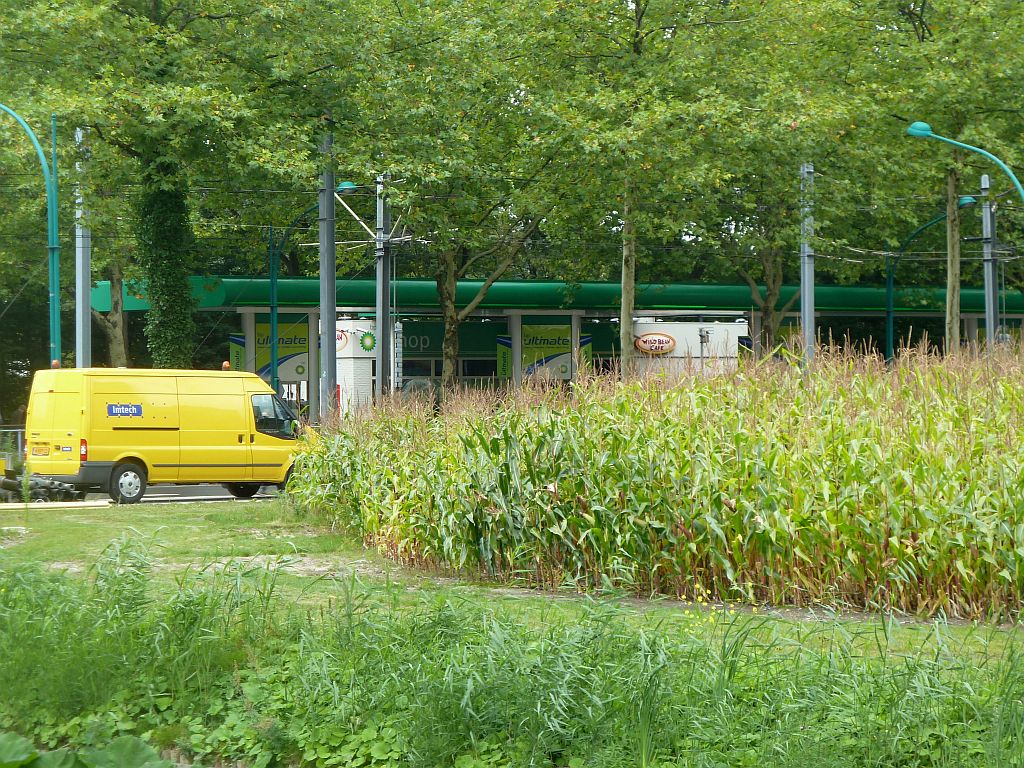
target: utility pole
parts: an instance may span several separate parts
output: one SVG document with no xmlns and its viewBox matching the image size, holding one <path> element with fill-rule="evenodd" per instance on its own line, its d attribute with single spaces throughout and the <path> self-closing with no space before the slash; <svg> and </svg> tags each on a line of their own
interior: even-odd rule
<svg viewBox="0 0 1024 768">
<path fill-rule="evenodd" d="M 998 337 L 999 315 L 998 302 L 999 298 L 997 273 L 998 269 L 997 258 L 995 254 L 995 206 L 989 199 L 990 179 L 988 174 L 981 176 L 982 216 L 983 266 L 984 286 L 986 344 L 989 349 L 993 349 Z"/>
<path fill-rule="evenodd" d="M 805 343 L 805 360 L 808 364 L 813 360 L 816 337 L 815 328 L 814 284 L 814 254 L 811 242 L 814 233 L 813 206 L 812 202 L 814 181 L 814 169 L 812 163 L 803 163 L 800 170 L 801 182 L 800 280 L 801 324 L 803 328 Z"/>
<path fill-rule="evenodd" d="M 384 175 L 378 175 L 376 179 L 376 220 L 375 243 L 376 267 L 376 323 L 377 335 L 375 360 L 376 370 L 375 397 L 378 403 L 392 391 L 393 339 L 390 296 L 391 282 L 390 241 L 390 212 L 385 195 L 385 183 L 388 178 Z"/>
<path fill-rule="evenodd" d="M 279 333 L 278 280 L 280 251 L 275 238 L 274 227 L 270 225 L 268 234 L 269 246 L 268 258 L 269 278 L 270 326 L 270 384 L 275 393 L 280 394 L 279 363 L 279 352 L 278 345 Z M 287 230 L 280 245 L 281 250 L 284 246 L 284 238 L 287 234 Z"/>
<path fill-rule="evenodd" d="M 77 160 L 75 168 L 78 179 L 76 186 L 75 232 L 76 254 L 75 310 L 76 332 L 76 367 L 82 368 L 92 367 L 91 325 L 91 230 L 82 223 L 84 215 L 84 199 L 81 181 L 83 168 L 81 160 Z M 80 158 L 85 152 L 83 142 L 83 129 L 75 128 L 75 138 Z"/>
<path fill-rule="evenodd" d="M 945 354 L 954 354 L 960 351 L 961 300 L 961 270 L 959 200 L 958 190 L 960 179 L 959 169 L 955 162 L 947 170 L 946 216 L 947 248 L 947 277 L 945 339 Z"/>
<path fill-rule="evenodd" d="M 320 338 L 320 394 L 319 411 L 320 423 L 324 423 L 335 408 L 337 401 L 336 327 L 337 313 L 335 198 L 335 178 L 332 153 L 333 137 L 329 132 L 325 137 L 322 145 L 323 163 L 322 180 L 319 197 Z"/>
</svg>

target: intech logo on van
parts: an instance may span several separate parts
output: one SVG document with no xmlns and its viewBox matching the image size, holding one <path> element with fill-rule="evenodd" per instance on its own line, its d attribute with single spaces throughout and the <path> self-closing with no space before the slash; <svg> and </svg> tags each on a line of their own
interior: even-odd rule
<svg viewBox="0 0 1024 768">
<path fill-rule="evenodd" d="M 107 404 L 107 414 L 111 417 L 142 417 L 143 413 L 142 404 Z"/>
</svg>

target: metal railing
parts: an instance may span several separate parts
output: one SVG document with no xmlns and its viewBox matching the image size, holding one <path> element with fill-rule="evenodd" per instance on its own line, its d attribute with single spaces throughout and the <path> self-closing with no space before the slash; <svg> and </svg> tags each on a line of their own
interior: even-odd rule
<svg viewBox="0 0 1024 768">
<path fill-rule="evenodd" d="M 2 469 L 13 469 L 15 465 L 24 456 L 25 440 L 25 427 L 12 425 L 8 426 L 0 425 L 0 459 L 3 463 Z"/>
</svg>

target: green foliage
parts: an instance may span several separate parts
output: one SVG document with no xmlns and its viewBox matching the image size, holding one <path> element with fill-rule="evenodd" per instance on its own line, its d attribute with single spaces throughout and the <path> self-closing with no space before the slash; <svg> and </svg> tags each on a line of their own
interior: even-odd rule
<svg viewBox="0 0 1024 768">
<path fill-rule="evenodd" d="M 714 378 L 696 378 L 674 388 L 652 381 L 623 387 L 599 380 L 553 394 L 499 397 L 493 402 L 469 401 L 436 418 L 429 409 L 399 408 L 342 423 L 338 430 L 309 438 L 300 451 L 290 491 L 301 505 L 358 534 L 399 560 L 478 570 L 495 577 L 555 588 L 567 583 L 576 589 L 623 588 L 637 593 L 808 605 L 820 603 L 966 616 L 1019 616 L 1024 582 L 1024 509 L 1021 504 L 1024 452 L 1010 436 L 1023 427 L 1024 403 L 1015 384 L 1019 359 L 938 361 L 909 354 L 894 370 L 876 360 L 826 356 L 812 371 L 768 363 Z"/>
<path fill-rule="evenodd" d="M 29 740 L 12 733 L 0 733 L 0 768 L 18 768 L 33 761 L 38 757 L 38 753 Z"/>
<path fill-rule="evenodd" d="M 48 751 L 37 751 L 29 740 L 12 733 L 0 733 L 0 768 L 174 768 L 172 761 L 164 760 L 146 743 L 134 736 L 121 736 L 103 748 L 89 748 L 76 753 L 67 749 Z"/>
<path fill-rule="evenodd" d="M 904 136 L 907 120 L 926 119 L 941 133 L 982 146 L 1020 168 L 1020 116 L 1012 107 L 1023 64 L 1004 50 L 1024 29 L 1024 6 L 1012 0 L 950 0 L 940 3 L 761 0 L 541 0 L 532 4 L 471 0 L 373 2 L 368 0 L 221 0 L 215 9 L 200 1 L 24 0 L 0 8 L 0 63 L 7 77 L 4 99 L 44 136 L 51 111 L 58 114 L 62 187 L 61 232 L 71 231 L 70 181 L 84 184 L 97 279 L 121 271 L 128 280 L 151 280 L 159 306 L 147 332 L 158 365 L 184 364 L 193 332 L 181 279 L 188 266 L 216 273 L 265 273 L 266 225 L 283 228 L 314 199 L 321 135 L 332 129 L 340 178 L 365 184 L 381 171 L 392 172 L 391 200 L 416 242 L 400 245 L 401 276 L 464 277 L 618 278 L 628 218 L 639 280 L 751 281 L 752 305 L 766 304 L 768 334 L 778 323 L 779 285 L 795 279 L 799 216 L 798 167 L 809 160 L 818 171 L 815 211 L 819 271 L 840 282 L 881 282 L 883 255 L 941 205 L 949 148 Z M 19 302 L 45 297 L 43 198 L 36 156 L 23 135 L 0 130 L 0 307 L 24 287 Z M 32 318 L 24 315 L 0 355 L 2 401 L 19 391 L 41 341 Z M 900 265 L 899 283 L 939 284 L 945 264 L 929 255 Z M 1000 192 L 1009 186 L 988 162 L 974 156 L 964 160 L 964 192 L 974 191 L 980 173 L 991 173 Z M 285 255 L 288 273 L 315 273 L 314 249 L 298 248 L 300 228 Z M 999 232 L 1008 243 L 1020 239 L 1021 211 L 1002 205 Z M 368 255 L 359 248 L 339 251 L 341 271 L 364 269 Z M 341 214 L 338 240 L 360 240 L 366 233 Z M 978 264 L 966 250 L 964 282 L 979 281 Z M 85 128 L 88 158 L 73 145 L 72 129 Z M 1021 261 L 1006 261 L 1007 283 L 1020 282 Z M 942 248 L 941 230 L 919 245 L 923 252 Z M 445 298 L 446 323 L 458 323 L 461 309 Z M 350 203 L 372 218 L 369 196 L 356 195 Z M 182 200 L 156 200 L 149 186 L 156 188 Z"/>
<path fill-rule="evenodd" d="M 55 752 L 42 752 L 28 740 L 0 734 L 0 766 L 130 768 L 167 766 L 147 742 L 197 763 L 238 760 L 249 766 L 528 768 L 600 768 L 708 766 L 894 765 L 927 768 L 1018 766 L 1024 761 L 1023 658 L 1016 634 L 978 631 L 955 643 L 940 622 L 908 648 L 891 643 L 889 627 L 822 622 L 790 627 L 723 608 L 681 612 L 666 624 L 605 606 L 587 605 L 576 615 L 524 622 L 521 614 L 438 593 L 400 608 L 398 591 L 369 589 L 354 581 L 336 582 L 329 603 L 313 605 L 274 595 L 274 574 L 253 569 L 193 574 L 152 600 L 137 544 L 120 541 L 97 566 L 105 588 L 128 598 L 128 610 L 96 593 L 97 586 L 54 573 L 0 567 L 0 724 Z M 104 669 L 89 682 L 90 696 L 63 694 L 94 662 Z M 240 651 L 207 665 L 212 649 Z"/>
</svg>

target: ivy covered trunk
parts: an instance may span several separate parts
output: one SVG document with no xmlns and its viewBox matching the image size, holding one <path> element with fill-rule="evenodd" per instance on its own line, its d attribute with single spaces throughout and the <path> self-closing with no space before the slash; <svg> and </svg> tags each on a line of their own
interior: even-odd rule
<svg viewBox="0 0 1024 768">
<path fill-rule="evenodd" d="M 193 305 L 189 280 L 193 265 L 191 229 L 188 222 L 187 185 L 157 158 L 146 169 L 143 188 L 137 206 L 139 261 L 148 280 L 147 292 L 150 305 L 144 329 L 154 368 L 187 368 L 191 366 L 194 347 Z"/>
<path fill-rule="evenodd" d="M 799 297 L 799 292 L 794 293 L 784 305 L 779 307 L 783 284 L 784 273 L 783 268 L 783 253 L 775 248 L 761 250 L 761 266 L 764 282 L 763 295 L 762 288 L 752 274 L 743 269 L 737 270 L 739 274 L 749 286 L 752 300 L 761 312 L 762 320 L 761 336 L 762 354 L 771 355 L 778 342 L 779 331 L 786 313 L 790 311 Z"/>
<path fill-rule="evenodd" d="M 778 302 L 781 295 L 782 281 L 781 269 L 778 273 L 770 272 L 766 281 L 762 310 L 762 348 L 767 354 L 771 354 L 778 342 L 778 334 L 785 313 L 778 311 Z"/>
</svg>

